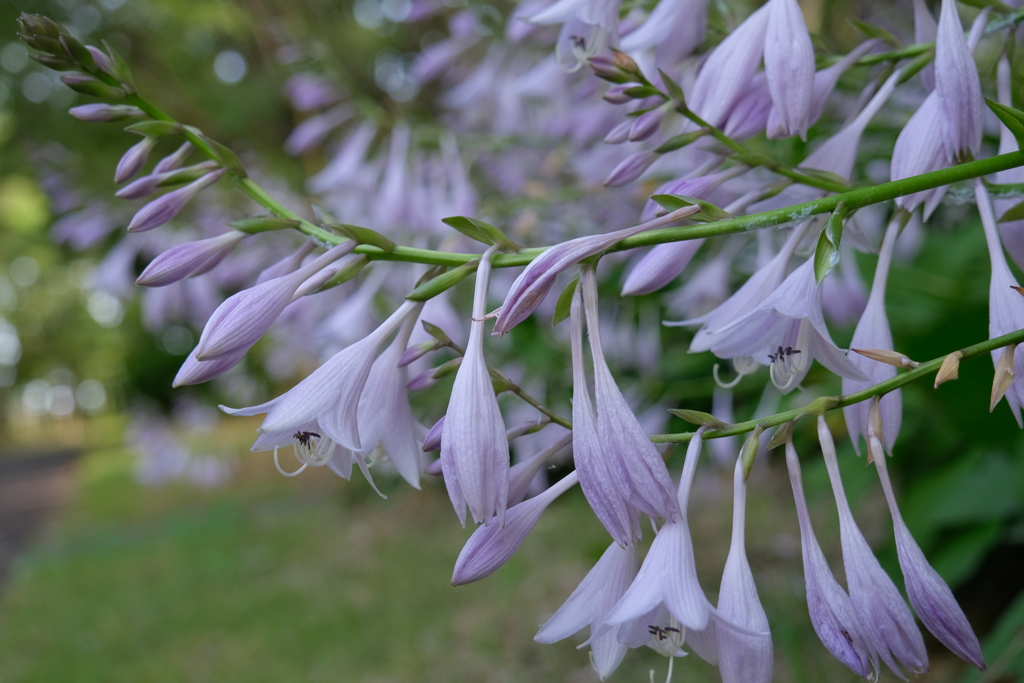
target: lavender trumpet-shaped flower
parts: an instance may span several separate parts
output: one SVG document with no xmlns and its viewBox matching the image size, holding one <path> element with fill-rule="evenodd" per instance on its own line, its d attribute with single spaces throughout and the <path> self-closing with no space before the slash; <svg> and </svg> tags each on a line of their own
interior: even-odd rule
<svg viewBox="0 0 1024 683">
<path fill-rule="evenodd" d="M 750 312 L 712 334 L 711 351 L 721 358 L 752 358 L 760 363 L 769 365 L 772 382 L 786 394 L 800 383 L 808 371 L 812 358 L 840 376 L 865 380 L 865 376 L 832 341 L 823 317 L 821 301 L 821 288 L 815 280 L 813 262 L 809 260 L 799 267 L 770 295 Z"/>
<path fill-rule="evenodd" d="M 713 126 L 720 127 L 725 123 L 733 107 L 747 89 L 758 68 L 765 46 L 765 38 L 768 26 L 772 3 L 768 3 L 753 13 L 735 29 L 709 54 L 702 67 L 687 98 L 687 105 L 704 120 Z"/>
<path fill-rule="evenodd" d="M 375 358 L 380 347 L 419 306 L 413 302 L 405 302 L 386 321 L 367 337 L 343 349 L 289 391 L 266 403 L 247 408 L 233 409 L 221 406 L 222 410 L 233 415 L 248 416 L 267 413 L 260 428 L 260 432 L 286 435 L 315 420 L 330 439 L 344 449 L 358 452 L 361 448 L 358 426 L 358 404 Z"/>
<path fill-rule="evenodd" d="M 583 491 L 593 511 L 615 541 L 623 547 L 631 546 L 642 534 L 637 510 L 629 501 L 628 476 L 618 454 L 610 450 L 600 437 L 585 374 L 583 354 L 583 328 L 582 297 L 578 287 L 573 296 L 570 315 L 573 376 L 573 403 L 572 408 L 573 430 L 573 458 Z"/>
<path fill-rule="evenodd" d="M 823 416 L 819 416 L 817 422 L 818 435 L 839 513 L 842 549 L 850 600 L 860 622 L 864 627 L 863 634 L 871 647 L 873 667 L 877 668 L 876 657 L 880 657 L 895 674 L 904 678 L 896 662 L 917 675 L 928 670 L 928 660 L 923 639 L 909 608 L 891 579 L 880 565 L 856 524 L 845 495 L 840 475 L 834 441 Z"/>
<path fill-rule="evenodd" d="M 591 57 L 604 50 L 606 46 L 616 46 L 618 42 L 618 29 L 620 0 L 559 0 L 538 13 L 527 18 L 529 22 L 540 25 L 561 24 L 562 28 L 556 46 L 556 61 L 561 68 L 568 72 L 575 72 Z"/>
<path fill-rule="evenodd" d="M 490 258 L 497 248 L 492 246 L 485 253 L 477 270 L 470 335 L 463 360 L 455 378 L 443 428 L 441 447 L 441 459 L 445 482 L 452 503 L 461 523 L 465 526 L 465 508 L 467 504 L 475 523 L 490 522 L 496 517 L 498 526 L 504 526 L 508 491 L 509 451 L 504 424 L 483 352 L 484 318 L 490 273 Z"/>
<path fill-rule="evenodd" d="M 405 385 L 407 380 L 407 367 L 399 367 L 399 361 L 407 346 L 418 317 L 418 310 L 404 322 L 395 339 L 374 361 L 359 403 L 358 411 L 359 435 L 363 450 L 374 461 L 381 455 L 386 457 L 405 480 L 416 489 L 420 488 L 420 475 L 423 468 L 422 440 L 426 430 L 413 417 Z"/>
<path fill-rule="evenodd" d="M 734 470 L 734 501 L 732 535 L 729 553 L 723 573 L 717 609 L 721 618 L 752 631 L 766 632 L 763 636 L 746 635 L 730 628 L 716 628 L 717 657 L 723 683 L 770 683 L 773 669 L 773 653 L 768 621 L 760 602 L 745 550 L 745 517 L 746 485 L 744 480 L 742 458 L 738 458 Z"/>
<path fill-rule="evenodd" d="M 869 299 L 855 330 L 850 348 L 893 350 L 893 343 L 885 307 L 885 292 L 895 244 L 904 223 L 902 218 L 895 216 L 887 228 L 881 248 Z M 868 379 L 863 381 L 845 378 L 841 381 L 843 394 L 851 394 L 896 376 L 896 367 L 873 360 L 862 355 L 854 353 L 849 356 L 849 360 L 862 371 Z M 884 395 L 881 400 L 881 407 L 885 420 L 884 446 L 890 453 L 899 433 L 902 417 L 902 398 L 900 389 L 896 389 Z M 858 453 L 860 437 L 866 437 L 868 425 L 868 405 L 863 401 L 843 408 L 849 435 Z"/>
<path fill-rule="evenodd" d="M 998 224 L 1003 245 L 1015 263 L 1020 267 L 1024 262 L 1024 220 L 1015 220 L 1011 221 L 1003 221 Z M 997 70 L 998 99 L 1000 104 L 1012 107 L 1011 84 L 1011 67 L 1008 59 L 1004 56 L 999 60 Z M 1019 146 L 1016 139 L 1008 128 L 1001 124 L 998 154 L 1007 154 L 1018 150 Z M 995 175 L 995 182 L 1002 184 L 1016 183 L 1024 180 L 1024 169 L 1016 168 L 1000 172 Z M 1017 203 L 1017 200 L 1003 200 L 995 199 L 994 204 L 996 215 L 1001 215 Z"/>
<path fill-rule="evenodd" d="M 937 35 L 937 23 L 925 4 L 924 0 L 913 0 L 914 26 L 914 35 L 915 43 L 924 43 L 935 42 Z M 921 78 L 927 90 L 931 91 L 935 88 L 934 65 L 929 63 L 921 72 Z"/>
<path fill-rule="evenodd" d="M 707 627 L 711 613 L 710 606 L 699 584 L 693 553 L 693 546 L 685 513 L 690 489 L 700 454 L 705 427 L 700 427 L 688 445 L 683 471 L 678 489 L 678 505 L 682 515 L 662 525 L 656 536 L 636 578 L 608 615 L 606 622 L 612 626 L 624 624 L 649 614 L 663 604 L 676 622 L 687 629 L 699 631 Z M 685 635 L 683 631 L 680 635 L 680 646 Z"/>
<path fill-rule="evenodd" d="M 864 678 L 869 678 L 872 674 L 870 645 L 863 634 L 865 626 L 860 624 L 850 598 L 835 580 L 815 536 L 803 491 L 799 460 L 790 438 L 785 445 L 787 462 L 799 521 L 808 608 L 812 626 L 823 644 L 839 661 Z"/>
<path fill-rule="evenodd" d="M 498 569 L 512 557 L 550 503 L 577 483 L 579 479 L 573 471 L 541 494 L 509 508 L 502 524 L 486 524 L 477 528 L 463 548 L 456 562 L 452 578 L 452 586 L 462 585 L 483 579 Z"/>
<path fill-rule="evenodd" d="M 116 183 L 122 183 L 134 177 L 141 169 L 146 162 L 151 152 L 156 145 L 157 141 L 155 137 L 145 136 L 143 140 L 131 147 L 122 157 L 117 166 L 114 179 Z"/>
<path fill-rule="evenodd" d="M 243 240 L 250 235 L 237 231 L 231 231 L 216 237 L 182 244 L 165 251 L 150 263 L 136 281 L 140 286 L 159 287 L 168 285 L 188 277 L 202 274 L 212 269 Z"/>
<path fill-rule="evenodd" d="M 492 334 L 504 334 L 524 320 L 536 309 L 553 285 L 558 274 L 582 260 L 602 252 L 623 239 L 642 232 L 674 223 L 700 211 L 698 206 L 688 206 L 641 224 L 606 234 L 582 237 L 553 246 L 535 258 L 517 278 L 511 287 L 500 310 Z"/>
<path fill-rule="evenodd" d="M 150 230 L 160 226 L 175 218 L 187 204 L 201 191 L 216 182 L 227 170 L 219 169 L 208 174 L 179 189 L 170 192 L 148 203 L 137 212 L 128 226 L 128 232 L 140 232 Z"/>
<path fill-rule="evenodd" d="M 770 0 L 767 6 L 769 10 L 764 46 L 764 63 L 768 89 L 781 126 L 781 132 L 786 136 L 799 135 L 806 138 L 813 93 L 815 71 L 813 47 L 799 6 L 795 0 Z"/>
<path fill-rule="evenodd" d="M 625 474 L 625 480 L 618 480 L 628 486 L 629 502 L 640 511 L 652 517 L 676 522 L 680 517 L 680 508 L 664 461 L 638 422 L 618 388 L 604 357 L 599 326 L 596 275 L 592 268 L 584 267 L 581 274 L 581 282 L 595 376 L 596 418 L 597 434 L 603 449 L 621 464 L 617 472 Z"/>
<path fill-rule="evenodd" d="M 550 644 L 564 639 L 589 626 L 591 636 L 583 646 L 589 645 L 593 654 L 593 665 L 602 681 L 607 679 L 619 665 L 629 648 L 618 641 L 618 627 L 607 629 L 600 628 L 611 610 L 626 591 L 636 576 L 639 563 L 636 547 L 623 548 L 613 542 L 565 602 L 541 628 L 534 639 L 538 642 Z"/>
<path fill-rule="evenodd" d="M 942 137 L 948 160 L 956 160 L 977 155 L 981 145 L 983 104 L 979 77 L 972 53 L 972 49 L 965 40 L 962 26 L 956 7 L 955 0 L 942 0 L 936 40 L 935 73 L 935 90 L 944 113 L 945 129 Z"/>
<path fill-rule="evenodd" d="M 336 246 L 293 273 L 267 281 L 233 295 L 223 302 L 210 317 L 200 337 L 195 353 L 197 360 L 212 360 L 232 354 L 242 348 L 249 348 L 259 340 L 288 304 L 292 302 L 297 290 L 304 281 L 329 264 L 352 252 L 355 242 L 349 241 Z"/>
<path fill-rule="evenodd" d="M 531 484 L 543 465 L 554 455 L 573 442 L 573 436 L 571 432 L 564 435 L 553 443 L 532 456 L 519 462 L 510 468 L 509 474 L 508 503 L 509 507 L 519 504 L 525 499 Z"/>
<path fill-rule="evenodd" d="M 986 669 L 985 660 L 976 636 L 947 584 L 928 562 L 906 525 L 900 513 L 888 474 L 885 455 L 882 450 L 879 438 L 879 417 L 876 410 L 868 436 L 868 447 L 875 464 L 893 521 L 898 558 L 903 573 L 908 596 L 918 616 L 931 633 L 957 656 L 982 670 Z"/>
<path fill-rule="evenodd" d="M 707 23 L 707 0 L 660 0 L 641 25 L 624 36 L 621 41 L 621 49 L 625 52 L 633 54 L 641 51 L 653 49 L 655 53 L 655 63 L 666 66 L 674 65 L 691 54 L 703 42 Z"/>
</svg>

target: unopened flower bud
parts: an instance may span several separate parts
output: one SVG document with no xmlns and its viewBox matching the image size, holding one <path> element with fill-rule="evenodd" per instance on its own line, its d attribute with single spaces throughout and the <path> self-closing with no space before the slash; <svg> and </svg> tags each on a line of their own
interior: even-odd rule
<svg viewBox="0 0 1024 683">
<path fill-rule="evenodd" d="M 68 113 L 80 121 L 93 122 L 109 122 L 131 117 L 144 116 L 144 112 L 135 106 L 127 105 L 91 104 L 71 108 Z"/>
<path fill-rule="evenodd" d="M 1016 346 L 1014 343 L 1005 348 L 996 366 L 995 371 L 990 402 L 990 412 L 992 412 L 999 401 L 1005 394 L 1012 384 L 1015 376 L 1014 369 L 1014 358 Z"/>
<path fill-rule="evenodd" d="M 634 123 L 634 119 L 628 119 L 621 122 L 611 129 L 602 142 L 606 144 L 620 144 L 629 140 L 629 135 Z"/>
<path fill-rule="evenodd" d="M 897 367 L 912 369 L 918 367 L 919 363 L 911 360 L 904 354 L 894 351 L 882 349 L 856 349 L 850 349 L 868 358 Z"/>
<path fill-rule="evenodd" d="M 125 97 L 125 93 L 123 89 L 113 86 L 108 85 L 92 77 L 78 74 L 61 76 L 60 80 L 71 89 L 77 92 L 95 97 L 99 97 L 109 99 L 121 99 Z"/>
<path fill-rule="evenodd" d="M 658 159 L 659 155 L 650 151 L 641 151 L 631 155 L 618 164 L 604 181 L 604 186 L 615 187 L 623 186 L 632 182 L 638 178 Z"/>
<path fill-rule="evenodd" d="M 410 346 L 404 353 L 399 362 L 399 367 L 404 367 L 429 353 L 448 346 L 435 340 L 430 340 Z"/>
<path fill-rule="evenodd" d="M 422 450 L 428 452 L 440 450 L 441 446 L 441 439 L 445 420 L 445 416 L 441 416 L 430 429 L 424 439 Z M 436 461 L 438 473 L 440 475 L 440 460 Z"/>
<path fill-rule="evenodd" d="M 157 143 L 157 138 L 145 137 L 142 141 L 132 146 L 122 157 L 118 164 L 115 174 L 115 183 L 122 183 L 129 180 L 137 174 L 145 164 L 148 158 L 150 153 Z"/>
<path fill-rule="evenodd" d="M 133 218 L 128 227 L 129 232 L 139 232 L 153 229 L 162 225 L 173 219 L 183 209 L 186 204 L 202 190 L 216 182 L 226 171 L 219 169 L 186 186 L 168 193 L 146 204 Z"/>
<path fill-rule="evenodd" d="M 659 107 L 644 113 L 634 119 L 629 132 L 629 141 L 642 141 L 648 139 L 656 133 L 664 117 L 664 110 Z"/>
<path fill-rule="evenodd" d="M 117 74 L 109 57 L 105 52 L 98 48 L 90 45 L 85 47 L 92 56 L 98 69 L 104 73 L 112 77 L 117 78 Z"/>
<path fill-rule="evenodd" d="M 182 244 L 165 251 L 150 263 L 137 280 L 137 284 L 149 287 L 161 287 L 177 282 L 187 277 L 201 274 L 207 272 L 217 265 L 247 235 L 237 231 L 231 231 L 216 237 Z"/>
<path fill-rule="evenodd" d="M 947 381 L 958 379 L 958 371 L 962 354 L 959 350 L 946 356 L 936 376 L 934 387 L 937 388 L 941 384 Z"/>
<path fill-rule="evenodd" d="M 638 86 L 638 83 L 626 83 L 611 87 L 602 98 L 607 102 L 616 105 L 628 103 L 634 99 L 629 95 L 624 92 L 629 88 Z"/>
<path fill-rule="evenodd" d="M 194 149 L 193 145 L 189 142 L 184 142 L 176 151 L 160 160 L 153 169 L 154 174 L 163 173 L 178 169 L 182 166 Z"/>
</svg>

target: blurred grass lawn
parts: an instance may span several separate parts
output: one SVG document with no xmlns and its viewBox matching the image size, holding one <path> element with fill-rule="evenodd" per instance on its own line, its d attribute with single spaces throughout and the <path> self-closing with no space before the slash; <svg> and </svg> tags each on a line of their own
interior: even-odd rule
<svg viewBox="0 0 1024 683">
<path fill-rule="evenodd" d="M 131 456 L 121 450 L 92 451 L 78 463 L 76 496 L 47 535 L 17 562 L 0 599 L 0 682 L 21 682 L 310 681 L 485 681 L 489 682 L 596 681 L 585 652 L 574 649 L 583 638 L 546 647 L 531 640 L 536 628 L 568 595 L 609 542 L 577 488 L 552 506 L 512 561 L 487 581 L 455 589 L 450 586 L 451 569 L 467 532 L 459 528 L 441 483 L 431 479 L 420 493 L 394 481 L 379 481 L 390 500 L 379 500 L 359 476 L 347 483 L 323 468 L 287 481 L 275 473 L 269 454 L 243 454 L 231 485 L 209 492 L 177 484 L 151 490 L 134 483 Z M 809 625 L 804 600 L 795 517 L 784 473 L 764 468 L 748 502 L 748 551 L 776 643 L 776 681 L 859 681 L 825 652 Z M 691 512 L 702 582 L 713 601 L 727 550 L 731 508 L 730 476 L 700 471 Z M 664 681 L 666 661 L 647 649 L 631 652 L 611 681 L 647 682 L 650 668 Z M 827 552 L 838 550 L 834 504 L 825 496 L 812 503 L 823 515 L 817 531 Z M 676 681 L 718 681 L 718 671 L 693 655 L 676 664 Z M 933 658 L 931 681 L 948 680 L 963 669 L 943 656 Z M 828 480 L 808 466 L 807 489 L 821 492 Z M 847 487 L 857 489 L 856 471 Z"/>
</svg>

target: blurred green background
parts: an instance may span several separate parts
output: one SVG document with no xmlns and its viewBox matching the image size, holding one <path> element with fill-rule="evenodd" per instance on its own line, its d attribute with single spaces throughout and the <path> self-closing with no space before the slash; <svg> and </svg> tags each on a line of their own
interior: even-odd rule
<svg viewBox="0 0 1024 683">
<path fill-rule="evenodd" d="M 596 681 L 573 641 L 545 647 L 531 641 L 536 629 L 569 594 L 609 541 L 577 490 L 555 503 L 512 562 L 481 584 L 450 588 L 450 571 L 467 533 L 457 526 L 442 485 L 432 479 L 420 493 L 384 477 L 385 502 L 358 480 L 348 483 L 321 469 L 287 481 L 276 474 L 269 455 L 247 452 L 258 421 L 238 420 L 168 426 L 182 447 L 220 461 L 232 476 L 213 488 L 176 480 L 156 487 L 139 483 L 137 453 L 125 435 L 131 410 L 166 411 L 174 402 L 170 382 L 187 349 L 141 326 L 137 299 L 116 299 L 95 286 L 89 274 L 120 235 L 109 236 L 82 252 L 55 245 L 48 232 L 61 211 L 48 200 L 39 170 L 41 153 L 74 179 L 76 190 L 104 199 L 113 196 L 113 169 L 128 143 L 118 127 L 77 123 L 65 110 L 85 102 L 29 60 L 14 36 L 19 11 L 40 12 L 75 25 L 85 36 L 105 38 L 128 57 L 142 90 L 165 109 L 250 154 L 295 188 L 326 161 L 316 153 L 289 159 L 279 149 L 296 121 L 280 90 L 295 69 L 276 58 L 282 46 L 302 44 L 309 62 L 358 91 L 365 114 L 385 121 L 399 107 L 405 116 L 430 113 L 430 91 L 411 102 L 395 103 L 373 78 L 378 59 L 412 56 L 424 31 L 441 29 L 368 21 L 364 11 L 375 1 L 139 0 L 7 0 L 0 13 L 0 148 L 0 362 L 0 404 L 0 681 Z M 931 681 L 1024 681 L 1024 440 L 1004 404 L 987 413 L 992 367 L 983 359 L 963 364 L 959 379 L 935 390 L 923 383 L 906 388 L 904 426 L 893 463 L 905 517 L 930 560 L 954 588 L 984 644 L 990 672 L 972 672 L 931 639 Z M 915 261 L 896 264 L 890 281 L 889 310 L 897 348 L 920 361 L 983 339 L 987 330 L 988 259 L 975 215 L 964 206 L 943 207 Z M 806 618 L 797 527 L 783 462 L 770 453 L 752 476 L 747 552 L 775 635 L 777 681 L 855 681 L 819 644 Z M 642 376 L 625 371 L 622 382 L 653 404 L 710 409 L 709 359 L 684 353 L 688 339 L 672 329 L 661 331 L 661 371 Z M 702 582 L 713 602 L 728 543 L 732 476 L 703 466 L 691 506 Z M 840 415 L 830 416 L 857 519 L 892 575 L 899 575 L 887 511 L 873 475 L 851 451 Z M 804 427 L 797 440 L 820 541 L 841 577 L 837 520 L 824 469 Z M 892 9 L 839 0 L 804 4 L 809 24 L 837 51 L 858 39 L 842 18 L 887 16 Z M 563 379 L 566 356 L 538 326 L 523 325 L 512 338 L 525 370 Z M 665 660 L 646 650 L 631 653 L 612 680 L 645 682 L 652 667 L 663 676 Z M 716 670 L 692 656 L 677 666 L 677 680 L 717 681 Z M 761 389 L 742 385 L 737 390 L 737 419 L 751 415 Z M 218 76 L 217 61 L 230 52 L 241 78 Z M 858 255 L 858 265 L 867 278 L 875 258 Z M 891 132 L 878 131 L 880 153 L 891 146 Z M 835 331 L 842 346 L 853 328 Z M 653 295 L 636 306 L 661 305 Z"/>
</svg>

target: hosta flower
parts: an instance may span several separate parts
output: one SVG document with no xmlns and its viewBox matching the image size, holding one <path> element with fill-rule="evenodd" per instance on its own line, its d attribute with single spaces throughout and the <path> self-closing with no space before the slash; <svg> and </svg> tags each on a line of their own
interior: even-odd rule
<svg viewBox="0 0 1024 683">
<path fill-rule="evenodd" d="M 1019 268 L 1024 263 L 1024 220 L 998 222 L 999 230 L 1003 245 Z M 997 71 L 998 97 L 1000 104 L 1012 107 L 1011 84 L 1011 68 L 1008 60 L 1005 56 L 999 59 Z M 1005 154 L 1017 151 L 1019 146 L 1015 137 L 1005 125 L 1000 124 L 1000 135 L 999 154 Z M 1024 169 L 1019 167 L 995 173 L 995 182 L 1002 184 L 1016 183 L 1024 181 Z M 994 199 L 995 215 L 1000 216 L 1015 205 L 1020 200 Z"/>
<path fill-rule="evenodd" d="M 664 66 L 672 66 L 688 56 L 700 45 L 704 38 L 707 22 L 707 0 L 660 0 L 641 25 L 624 36 L 621 41 L 621 50 L 632 54 L 649 49 L 655 51 L 655 63 Z"/>
<path fill-rule="evenodd" d="M 604 357 L 599 326 L 596 276 L 592 268 L 583 268 L 581 282 L 595 376 L 596 429 L 602 448 L 621 464 L 610 471 L 614 474 L 624 473 L 625 481 L 616 476 L 618 486 L 627 485 L 629 502 L 637 509 L 652 517 L 673 521 L 680 518 L 679 506 L 665 462 L 641 427 L 618 388 Z"/>
<path fill-rule="evenodd" d="M 508 509 L 503 524 L 491 523 L 478 527 L 461 551 L 453 572 L 452 584 L 456 586 L 480 580 L 497 570 L 512 557 L 550 503 L 577 483 L 578 478 L 574 472 L 567 475 L 542 493 Z"/>
<path fill-rule="evenodd" d="M 542 25 L 561 24 L 562 28 L 556 44 L 556 61 L 563 70 L 570 72 L 576 71 L 591 57 L 601 52 L 608 46 L 618 46 L 618 29 L 620 0 L 557 0 L 551 6 L 527 18 L 532 23 Z"/>
<path fill-rule="evenodd" d="M 732 535 L 729 553 L 723 573 L 717 609 L 723 619 L 753 631 L 766 632 L 763 636 L 746 635 L 729 628 L 716 628 L 718 665 L 721 672 L 723 683 L 770 683 L 773 670 L 773 653 L 768 621 L 760 602 L 745 550 L 745 517 L 746 485 L 744 481 L 742 459 L 738 457 L 734 470 L 734 501 Z"/>
<path fill-rule="evenodd" d="M 260 429 L 261 433 L 286 434 L 298 430 L 312 421 L 317 421 L 324 434 L 343 448 L 353 451 L 361 450 L 357 415 L 358 403 L 374 360 L 380 347 L 419 306 L 413 302 L 404 302 L 385 322 L 366 338 L 343 349 L 289 391 L 263 404 L 247 408 L 233 409 L 221 406 L 222 410 L 233 415 L 248 416 L 267 413 Z"/>
<path fill-rule="evenodd" d="M 764 46 L 764 62 L 767 84 L 784 136 L 799 135 L 805 139 L 808 126 L 813 93 L 815 71 L 814 52 L 801 10 L 796 0 L 770 0 L 766 6 L 769 10 Z"/>
<path fill-rule="evenodd" d="M 947 584 L 927 561 L 901 516 L 887 471 L 886 456 L 882 450 L 876 427 L 877 417 L 873 421 L 868 437 L 868 446 L 877 470 L 893 521 L 898 558 L 904 577 L 907 593 L 917 615 L 932 634 L 956 655 L 982 670 L 986 668 L 984 657 L 975 634 Z"/>
<path fill-rule="evenodd" d="M 150 263 L 136 281 L 139 285 L 151 287 L 165 286 L 188 277 L 202 274 L 212 269 L 244 239 L 250 235 L 237 231 L 231 231 L 212 238 L 181 244 L 162 253 Z"/>
<path fill-rule="evenodd" d="M 607 629 L 600 628 L 608 614 L 629 587 L 637 574 L 639 561 L 636 546 L 624 548 L 613 542 L 599 560 L 565 602 L 541 628 L 535 637 L 536 642 L 553 643 L 571 636 L 586 627 L 590 627 L 590 637 L 587 642 L 593 654 L 593 664 L 601 680 L 606 680 L 622 661 L 629 647 L 618 641 L 618 627 Z"/>
<path fill-rule="evenodd" d="M 407 368 L 398 366 L 417 321 L 417 314 L 413 313 L 403 324 L 394 341 L 377 357 L 372 366 L 358 406 L 359 437 L 363 450 L 373 461 L 378 453 L 386 457 L 405 480 L 414 487 L 418 488 L 422 469 L 423 453 L 421 447 L 426 430 L 413 417 L 405 386 L 407 379 Z"/>
<path fill-rule="evenodd" d="M 812 260 L 808 260 L 787 277 L 781 285 L 750 312 L 710 335 L 711 339 L 710 350 L 721 358 L 751 358 L 762 364 L 769 365 L 772 381 L 782 392 L 788 392 L 797 386 L 807 373 L 812 360 L 816 360 L 840 376 L 864 380 L 865 376 L 832 341 L 823 317 L 821 302 L 821 288 L 815 280 Z"/>
<path fill-rule="evenodd" d="M 617 453 L 613 452 L 601 439 L 597 429 L 597 419 L 593 409 L 584 367 L 582 297 L 578 287 L 573 296 L 570 315 L 573 376 L 572 433 L 574 461 L 584 494 L 595 514 L 615 541 L 624 547 L 631 546 L 642 534 L 637 509 L 630 503 L 628 477 Z"/>
<path fill-rule="evenodd" d="M 879 656 L 893 672 L 902 677 L 898 664 L 916 674 L 927 672 L 928 660 L 923 640 L 909 608 L 891 579 L 880 565 L 856 524 L 845 495 L 840 475 L 834 441 L 823 416 L 818 416 L 817 427 L 819 439 L 838 508 L 843 556 L 850 599 L 859 621 L 865 627 L 863 633 L 872 650 L 872 660 Z"/>
<path fill-rule="evenodd" d="M 601 253 L 620 241 L 635 234 L 674 223 L 700 211 L 698 206 L 687 206 L 663 216 L 632 227 L 606 234 L 582 237 L 553 246 L 545 251 L 532 261 L 517 278 L 510 289 L 500 310 L 492 334 L 504 334 L 528 317 L 540 304 L 553 285 L 558 274 L 586 258 Z"/>
<path fill-rule="evenodd" d="M 983 104 L 979 77 L 972 53 L 973 48 L 965 39 L 955 0 L 942 0 L 936 40 L 935 71 L 935 91 L 944 114 L 945 129 L 941 133 L 948 160 L 958 160 L 966 155 L 973 156 L 978 154 L 981 145 Z"/>
<path fill-rule="evenodd" d="M 790 439 L 785 444 L 787 462 L 799 523 L 808 608 L 812 626 L 824 646 L 841 662 L 862 677 L 869 678 L 872 674 L 870 647 L 863 631 L 872 625 L 861 625 L 849 597 L 836 581 L 815 536 L 804 495 L 798 455 Z"/>
<path fill-rule="evenodd" d="M 352 252 L 355 242 L 348 241 L 334 247 L 295 272 L 262 283 L 231 296 L 218 307 L 205 326 L 195 351 L 198 360 L 213 360 L 230 355 L 242 348 L 249 348 L 259 340 L 293 298 L 303 282 L 331 263 Z"/>
<path fill-rule="evenodd" d="M 893 350 L 893 343 L 884 302 L 887 280 L 896 241 L 900 232 L 901 223 L 898 219 L 891 222 L 885 234 L 877 263 L 870 297 L 856 328 L 851 343 L 851 348 Z M 842 390 L 844 394 L 854 393 L 896 376 L 896 368 L 891 365 L 873 360 L 857 353 L 851 353 L 848 359 L 865 374 L 867 380 L 843 379 Z M 890 453 L 899 433 L 902 417 L 902 398 L 900 389 L 896 389 L 884 395 L 881 400 L 881 408 L 885 421 L 884 446 Z M 860 402 L 843 408 L 849 434 L 859 454 L 860 436 L 866 436 L 868 423 L 868 402 Z"/>
<path fill-rule="evenodd" d="M 454 508 L 461 522 L 465 525 L 465 509 L 467 505 L 475 523 L 488 522 L 497 517 L 499 526 L 504 525 L 508 489 L 509 451 L 504 424 L 483 352 L 484 318 L 490 271 L 490 256 L 495 251 L 493 246 L 482 257 L 477 271 L 471 330 L 464 357 L 455 378 L 442 432 L 441 459 L 445 482 Z"/>
</svg>

